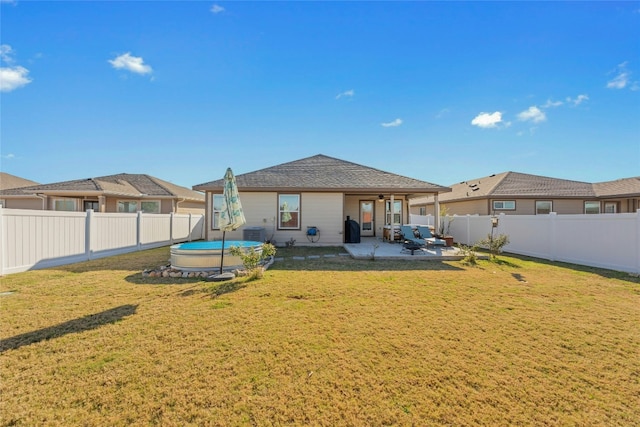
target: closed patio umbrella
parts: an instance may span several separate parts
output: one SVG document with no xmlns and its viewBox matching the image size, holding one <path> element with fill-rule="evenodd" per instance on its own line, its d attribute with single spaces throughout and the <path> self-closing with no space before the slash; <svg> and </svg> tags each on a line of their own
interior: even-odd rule
<svg viewBox="0 0 640 427">
<path fill-rule="evenodd" d="M 219 215 L 219 226 L 223 233 L 222 242 L 222 247 L 220 273 L 222 275 L 224 255 L 225 235 L 226 231 L 231 231 L 236 229 L 246 223 L 246 222 L 239 196 L 235 178 L 231 168 L 228 168 L 224 176 L 223 203 Z"/>
</svg>

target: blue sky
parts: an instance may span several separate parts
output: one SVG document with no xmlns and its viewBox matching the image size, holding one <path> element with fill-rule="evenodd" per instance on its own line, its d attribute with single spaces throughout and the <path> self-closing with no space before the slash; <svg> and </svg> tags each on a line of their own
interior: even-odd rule
<svg viewBox="0 0 640 427">
<path fill-rule="evenodd" d="M 228 166 L 239 174 L 318 154 L 323 154 L 442 185 L 508 171 L 595 182 L 640 175 L 640 2 L 208 2 L 204 1 L 70 2 L 1 1 L 1 171 L 43 183 L 122 173 L 145 173 L 188 187 L 221 178 Z"/>
</svg>

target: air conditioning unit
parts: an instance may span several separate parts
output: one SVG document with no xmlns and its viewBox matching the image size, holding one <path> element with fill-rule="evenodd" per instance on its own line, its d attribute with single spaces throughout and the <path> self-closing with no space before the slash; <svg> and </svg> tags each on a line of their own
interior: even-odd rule
<svg viewBox="0 0 640 427">
<path fill-rule="evenodd" d="M 243 239 L 246 241 L 251 241 L 264 242 L 266 238 L 265 237 L 265 227 L 245 227 L 243 230 Z"/>
</svg>

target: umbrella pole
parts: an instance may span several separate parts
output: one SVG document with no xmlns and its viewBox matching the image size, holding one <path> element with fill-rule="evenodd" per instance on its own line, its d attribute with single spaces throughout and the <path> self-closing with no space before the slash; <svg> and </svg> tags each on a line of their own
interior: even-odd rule
<svg viewBox="0 0 640 427">
<path fill-rule="evenodd" d="M 219 274 L 222 274 L 223 272 L 223 266 L 225 247 L 225 235 L 226 231 L 223 231 L 222 242 L 221 261 L 220 270 Z"/>
</svg>

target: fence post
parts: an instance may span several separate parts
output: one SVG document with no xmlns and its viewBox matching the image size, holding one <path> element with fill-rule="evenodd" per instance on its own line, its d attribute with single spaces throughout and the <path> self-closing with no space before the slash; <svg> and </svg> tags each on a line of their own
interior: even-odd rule
<svg viewBox="0 0 640 427">
<path fill-rule="evenodd" d="M 636 214 L 636 245 L 635 252 L 636 256 L 635 259 L 637 260 L 636 265 L 636 273 L 640 274 L 640 209 L 637 209 Z"/>
<path fill-rule="evenodd" d="M 189 213 L 188 228 L 188 241 L 192 241 L 192 213 Z"/>
<path fill-rule="evenodd" d="M 472 215 L 468 214 L 466 216 L 466 227 L 465 225 L 466 231 L 466 239 L 465 244 L 470 246 L 472 244 L 471 241 L 471 229 L 470 220 L 471 216 Z"/>
<path fill-rule="evenodd" d="M 94 213 L 93 209 L 86 209 L 85 230 L 85 255 L 88 261 L 92 259 L 92 249 L 91 244 L 92 246 L 91 232 L 93 228 L 93 213 Z"/>
<path fill-rule="evenodd" d="M 550 223 L 548 228 L 549 232 L 548 240 L 549 242 L 549 256 L 550 261 L 556 261 L 557 253 L 557 235 L 556 231 L 557 227 L 557 212 L 550 212 L 548 216 Z"/>
<path fill-rule="evenodd" d="M 137 215 L 137 221 L 136 240 L 137 250 L 141 250 L 142 244 L 141 240 L 142 238 L 142 212 L 138 210 Z"/>
<path fill-rule="evenodd" d="M 174 216 L 174 212 L 171 212 L 170 215 L 170 244 L 173 244 L 174 242 L 173 232 L 174 230 L 174 222 L 175 218 Z"/>
<path fill-rule="evenodd" d="M 0 205 L 0 276 L 3 276 L 4 274 L 5 257 L 6 249 L 7 244 L 6 239 L 7 238 L 4 232 L 4 209 L 2 205 Z"/>
</svg>

